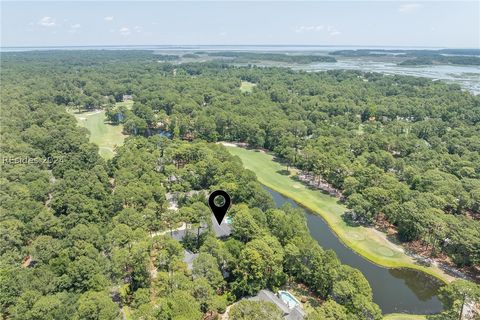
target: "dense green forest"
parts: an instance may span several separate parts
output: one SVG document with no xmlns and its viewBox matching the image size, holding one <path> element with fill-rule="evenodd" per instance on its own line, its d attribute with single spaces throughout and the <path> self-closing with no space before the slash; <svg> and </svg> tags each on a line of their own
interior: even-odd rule
<svg viewBox="0 0 480 320">
<path fill-rule="evenodd" d="M 316 62 L 336 62 L 335 58 L 330 56 L 320 55 L 291 54 L 277 53 L 246 52 L 245 52 L 225 51 L 221 52 L 197 52 L 200 54 L 206 54 L 211 57 L 230 58 L 235 62 L 242 63 L 251 63 L 257 61 L 272 61 L 289 63 L 293 63 L 306 64 Z"/>
<path fill-rule="evenodd" d="M 335 71 L 320 73 L 295 72 L 279 68 L 236 68 L 220 63 L 171 65 L 161 64 L 125 63 L 117 66 L 115 59 L 100 73 L 79 67 L 80 78 L 75 69 L 67 71 L 67 66 L 57 66 L 58 70 L 65 71 L 61 90 L 47 94 L 60 105 L 73 106 L 83 105 L 85 109 L 104 107 L 112 122 L 122 122 L 128 134 L 149 135 L 161 131 L 168 131 L 175 137 L 190 140 L 197 138 L 214 142 L 220 140 L 239 141 L 274 151 L 289 163 L 305 171 L 315 179 L 326 182 L 343 191 L 347 204 L 355 211 L 355 221 L 368 224 L 385 219 L 395 226 L 402 241 L 419 241 L 432 249 L 433 254 L 444 253 L 460 266 L 478 265 L 480 258 L 479 236 L 480 184 L 480 141 L 479 137 L 480 97 L 461 91 L 458 86 L 418 78 L 357 72 Z M 114 105 L 115 100 L 121 100 L 122 94 L 133 94 L 135 102 L 131 110 L 117 110 Z M 241 79 L 256 83 L 253 93 L 242 93 L 238 90 Z"/>
<path fill-rule="evenodd" d="M 279 68 L 233 67 L 221 62 L 182 64 L 159 63 L 157 57 L 144 51 L 16 53 L 2 54 L 1 78 L 2 134 L 0 273 L 0 308 L 3 319 L 118 319 L 128 306 L 133 319 L 213 319 L 230 304 L 265 288 L 275 290 L 287 284 L 304 284 L 321 302 L 307 315 L 307 319 L 381 319 L 380 309 L 373 303 L 370 285 L 359 271 L 340 263 L 334 252 L 323 249 L 310 237 L 302 211 L 287 206 L 276 210 L 270 196 L 256 181 L 254 173 L 243 169 L 240 161 L 214 142 L 223 140 L 247 142 L 250 146 L 272 150 L 287 164 L 342 191 L 355 223 L 372 224 L 385 220 L 398 230 L 398 238 L 407 242 L 415 241 L 429 247 L 434 255 L 446 255 L 459 266 L 477 266 L 480 262 L 480 97 L 461 91 L 458 86 L 417 78 L 344 71 L 308 73 Z M 112 123 L 122 123 L 130 136 L 113 159 L 105 162 L 66 108 L 90 110 L 103 107 Z M 217 239 L 212 232 L 192 232 L 182 244 L 169 236 L 169 231 L 185 221 L 196 229 L 210 222 L 205 194 L 220 187 L 232 196 L 233 233 L 229 239 Z M 478 285 L 460 280 L 441 289 L 447 311 L 431 318 L 448 319 L 457 314 L 466 293 L 474 299 L 480 295 Z M 264 319 L 273 305 L 242 300 L 232 308 L 231 319 Z M 185 249 L 200 254 L 190 270 L 183 261 Z M 125 94 L 134 96 L 132 110 L 114 106 Z M 251 93 L 238 90 L 242 80 L 257 84 Z M 178 203 L 178 210 L 172 210 L 169 200 L 172 196 Z M 161 132 L 170 132 L 172 139 L 157 135 Z"/>
</svg>

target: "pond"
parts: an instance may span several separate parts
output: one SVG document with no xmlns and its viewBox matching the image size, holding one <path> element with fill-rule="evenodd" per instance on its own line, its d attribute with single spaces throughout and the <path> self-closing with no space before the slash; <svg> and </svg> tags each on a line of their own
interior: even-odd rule
<svg viewBox="0 0 480 320">
<path fill-rule="evenodd" d="M 360 270 L 369 282 L 372 289 L 374 302 L 378 304 L 384 314 L 391 313 L 429 314 L 438 313 L 443 310 L 443 305 L 437 296 L 438 290 L 442 284 L 439 280 L 423 272 L 411 269 L 390 269 L 381 267 L 367 260 L 354 252 L 343 244 L 330 229 L 325 221 L 318 215 L 314 214 L 308 210 L 304 209 L 306 215 L 307 223 L 311 236 L 319 243 L 322 248 L 334 250 L 342 263 L 349 265 Z M 285 203 L 289 203 L 294 207 L 300 207 L 297 203 L 273 190 L 263 186 L 272 196 L 277 207 L 281 206 Z"/>
</svg>

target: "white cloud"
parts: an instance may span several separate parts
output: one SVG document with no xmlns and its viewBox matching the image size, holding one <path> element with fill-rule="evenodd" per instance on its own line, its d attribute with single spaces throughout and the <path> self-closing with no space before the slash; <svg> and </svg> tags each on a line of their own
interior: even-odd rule
<svg viewBox="0 0 480 320">
<path fill-rule="evenodd" d="M 298 26 L 294 29 L 297 33 L 310 32 L 316 32 L 324 30 L 324 26 L 322 25 L 301 25 L 303 26 Z"/>
<path fill-rule="evenodd" d="M 224 32 L 220 32 L 219 35 L 219 36 L 223 37 L 227 36 L 227 32 L 223 31 Z"/>
<path fill-rule="evenodd" d="M 334 27 L 332 26 L 328 26 L 327 28 L 327 32 L 328 32 L 330 36 L 335 36 L 341 34 L 341 32 Z"/>
<path fill-rule="evenodd" d="M 422 5 L 417 3 L 406 3 L 408 4 L 403 4 L 398 7 L 398 11 L 402 13 L 407 13 L 416 11 L 422 7 Z"/>
<path fill-rule="evenodd" d="M 50 17 L 46 16 L 44 17 L 42 17 L 38 22 L 38 24 L 44 27 L 53 27 L 57 25 L 54 19 Z"/>
<path fill-rule="evenodd" d="M 104 19 L 105 21 L 109 21 L 109 22 L 114 20 L 114 17 L 112 16 L 105 16 Z"/>
<path fill-rule="evenodd" d="M 121 35 L 126 36 L 130 35 L 131 33 L 130 29 L 126 27 L 124 27 L 119 30 L 119 31 Z"/>
<path fill-rule="evenodd" d="M 313 25 L 300 25 L 302 26 L 298 26 L 295 28 L 295 32 L 300 33 L 315 32 L 319 32 L 326 33 L 330 36 L 335 36 L 341 34 L 341 33 L 337 28 L 333 26 Z"/>
<path fill-rule="evenodd" d="M 77 33 L 81 27 L 81 25 L 77 23 L 78 24 L 74 24 L 70 25 L 69 29 L 68 30 L 69 33 Z"/>
<path fill-rule="evenodd" d="M 136 25 L 138 26 L 134 26 L 133 29 L 135 31 L 138 33 L 140 33 L 143 29 L 143 27 Z"/>
</svg>

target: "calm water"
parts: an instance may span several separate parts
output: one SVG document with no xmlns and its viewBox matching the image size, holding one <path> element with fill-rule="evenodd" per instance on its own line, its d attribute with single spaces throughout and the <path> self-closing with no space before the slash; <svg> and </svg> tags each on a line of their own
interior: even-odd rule
<svg viewBox="0 0 480 320">
<path fill-rule="evenodd" d="M 433 80 L 442 80 L 446 82 L 458 84 L 464 89 L 476 94 L 480 94 L 480 66 L 441 65 L 417 66 L 400 66 L 393 62 L 387 62 L 375 60 L 366 57 L 352 59 L 338 58 L 338 62 L 334 63 L 320 63 L 303 66 L 296 66 L 291 68 L 296 69 L 300 69 L 308 71 L 321 71 L 337 69 L 352 70 L 357 70 L 369 72 L 375 72 L 387 74 L 392 74 L 405 75 L 429 78 Z"/>
<path fill-rule="evenodd" d="M 441 284 L 438 280 L 424 273 L 409 269 L 389 269 L 380 267 L 372 263 L 358 255 L 344 245 L 334 234 L 323 219 L 319 216 L 312 213 L 308 210 L 304 208 L 306 215 L 308 227 L 313 238 L 325 249 L 329 249 L 334 250 L 342 263 L 349 265 L 358 269 L 363 273 L 369 282 L 373 292 L 374 301 L 378 304 L 384 313 L 392 313 L 397 312 L 419 314 L 430 314 L 442 311 L 442 304 L 436 295 Z M 285 203 L 289 203 L 296 208 L 300 206 L 292 200 L 264 186 L 264 187 L 272 196 L 277 206 L 281 206 Z"/>
</svg>

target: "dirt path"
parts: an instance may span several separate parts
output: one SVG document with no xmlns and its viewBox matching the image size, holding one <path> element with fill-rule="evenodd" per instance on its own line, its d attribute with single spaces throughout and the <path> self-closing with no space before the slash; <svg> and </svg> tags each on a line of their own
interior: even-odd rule
<svg viewBox="0 0 480 320">
<path fill-rule="evenodd" d="M 160 231 L 152 233 L 151 232 L 151 237 L 154 237 L 160 235 L 164 235 L 172 232 L 186 230 L 187 228 L 187 224 L 184 222 L 181 223 L 183 224 L 179 227 L 175 229 L 169 230 Z M 189 227 L 188 229 L 190 229 Z"/>
<path fill-rule="evenodd" d="M 225 313 L 221 314 L 221 316 L 220 320 L 229 320 L 229 312 L 231 308 L 232 307 L 236 304 L 234 302 L 234 304 L 227 306 Z"/>
</svg>

